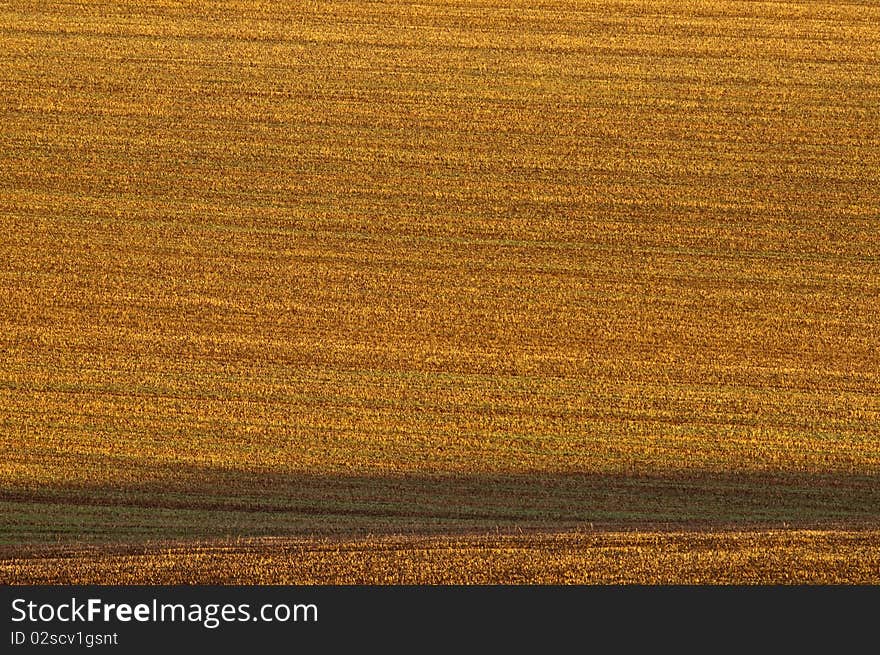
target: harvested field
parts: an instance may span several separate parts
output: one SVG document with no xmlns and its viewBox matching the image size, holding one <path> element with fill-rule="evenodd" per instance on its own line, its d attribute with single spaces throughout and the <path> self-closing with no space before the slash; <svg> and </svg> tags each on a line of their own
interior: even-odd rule
<svg viewBox="0 0 880 655">
<path fill-rule="evenodd" d="M 783 581 L 787 565 L 797 581 L 877 581 L 880 517 L 880 7 L 868 2 L 598 1 L 232 2 L 6 3 L 0 10 L 0 348 L 0 573 L 22 580 L 103 580 L 137 573 L 117 553 L 168 540 L 173 566 L 146 555 L 155 580 L 271 581 L 285 569 L 202 565 L 216 538 L 328 539 L 345 545 L 334 560 L 312 545 L 304 580 L 385 580 L 392 565 L 413 581 L 425 554 L 387 555 L 384 539 L 400 539 L 420 553 L 452 548 L 450 570 L 425 573 L 424 580 L 551 581 Z M 649 543 L 652 560 L 627 577 L 611 564 L 592 568 L 601 549 L 571 552 L 580 539 Z M 536 535 L 509 547 L 542 553 L 533 565 L 472 535 L 519 533 Z M 229 563 L 284 558 L 288 542 L 269 539 Z M 59 560 L 18 557 L 50 546 L 71 551 Z M 346 569 L 355 552 L 376 571 Z"/>
<path fill-rule="evenodd" d="M 351 541 L 273 540 L 171 544 L 138 548 L 89 549 L 29 552 L 12 559 L 0 559 L 0 581 L 21 583 L 106 584 L 370 584 L 743 584 L 880 584 L 880 553 L 877 548 L 879 533 L 787 531 L 781 532 L 592 533 L 470 538 L 388 538 Z"/>
</svg>

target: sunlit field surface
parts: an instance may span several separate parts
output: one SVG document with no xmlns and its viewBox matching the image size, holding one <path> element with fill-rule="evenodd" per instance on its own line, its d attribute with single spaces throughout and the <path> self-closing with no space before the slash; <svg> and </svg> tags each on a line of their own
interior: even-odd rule
<svg viewBox="0 0 880 655">
<path fill-rule="evenodd" d="M 0 576 L 4 582 L 430 583 L 498 582 L 879 582 L 880 530 L 880 7 L 875 3 L 591 0 L 352 2 L 21 2 L 0 4 Z"/>
<path fill-rule="evenodd" d="M 782 532 L 688 532 L 684 533 L 604 532 L 560 535 L 451 538 L 374 538 L 354 541 L 254 540 L 229 543 L 169 543 L 136 548 L 112 547 L 33 551 L 0 561 L 0 580 L 38 583 L 159 584 L 368 584 L 372 585 L 503 584 L 816 584 L 880 584 L 880 551 L 877 547 L 880 532 L 816 532 L 791 530 Z"/>
</svg>

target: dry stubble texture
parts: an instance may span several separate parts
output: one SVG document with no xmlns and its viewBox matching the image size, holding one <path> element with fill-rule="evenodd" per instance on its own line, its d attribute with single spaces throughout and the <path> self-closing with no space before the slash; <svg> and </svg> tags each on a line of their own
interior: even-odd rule
<svg viewBox="0 0 880 655">
<path fill-rule="evenodd" d="M 878 524 L 880 456 L 880 9 L 871 3 L 611 2 L 439 2 L 11 3 L 0 5 L 0 218 L 0 519 L 5 543 L 273 534 L 470 531 L 513 526 L 560 529 L 596 522 Z"/>
<path fill-rule="evenodd" d="M 513 584 L 703 584 L 880 584 L 880 556 L 877 532 L 760 531 L 721 532 L 703 533 L 612 532 L 526 536 L 448 538 L 390 538 L 342 541 L 284 540 L 254 540 L 228 543 L 173 544 L 135 548 L 43 550 L 0 560 L 0 581 L 18 584 L 262 584 L 266 585 Z"/>
</svg>

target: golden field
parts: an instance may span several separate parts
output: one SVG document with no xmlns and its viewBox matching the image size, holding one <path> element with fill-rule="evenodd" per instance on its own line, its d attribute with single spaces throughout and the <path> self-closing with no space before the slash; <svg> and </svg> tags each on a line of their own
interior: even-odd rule
<svg viewBox="0 0 880 655">
<path fill-rule="evenodd" d="M 149 581 L 296 581 L 296 574 L 276 564 L 297 547 L 310 558 L 301 581 L 787 581 L 877 582 L 880 510 L 880 8 L 872 3 L 595 0 L 355 2 L 20 2 L 0 4 L 0 221 L 0 577 L 10 581 L 102 581 L 156 571 Z"/>
<path fill-rule="evenodd" d="M 342 585 L 604 584 L 675 585 L 716 584 L 880 584 L 879 532 L 813 531 L 754 531 L 690 533 L 620 532 L 583 533 L 559 535 L 450 538 L 410 538 L 392 537 L 345 541 L 269 539 L 231 542 L 167 543 L 160 546 L 36 550 L 0 561 L 0 582 L 72 584 L 251 584 Z"/>
</svg>

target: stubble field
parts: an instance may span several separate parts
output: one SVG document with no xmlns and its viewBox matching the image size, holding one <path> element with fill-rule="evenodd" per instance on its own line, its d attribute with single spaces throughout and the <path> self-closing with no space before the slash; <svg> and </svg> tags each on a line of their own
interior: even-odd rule
<svg viewBox="0 0 880 655">
<path fill-rule="evenodd" d="M 0 13 L 0 582 L 137 580 L 152 582 L 539 582 L 879 582 L 880 543 L 880 7 L 870 3 L 435 0 L 420 2 L 4 3 Z"/>
</svg>

